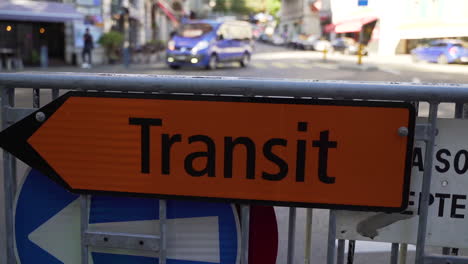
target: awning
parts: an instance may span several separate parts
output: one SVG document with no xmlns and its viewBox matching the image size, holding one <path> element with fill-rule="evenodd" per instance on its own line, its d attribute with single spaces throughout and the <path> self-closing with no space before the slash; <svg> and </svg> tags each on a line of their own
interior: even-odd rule
<svg viewBox="0 0 468 264">
<path fill-rule="evenodd" d="M 335 28 L 335 24 L 328 24 L 324 26 L 324 33 L 329 33 L 334 32 Z"/>
<path fill-rule="evenodd" d="M 43 22 L 62 22 L 83 19 L 83 15 L 77 12 L 74 6 L 70 4 L 51 2 L 29 1 L 10 1 L 0 0 L 0 20 L 5 20 Z"/>
<path fill-rule="evenodd" d="M 161 1 L 157 1 L 157 4 L 169 19 L 175 24 L 179 23 L 178 22 L 177 18 L 174 15 L 169 8 L 164 5 Z"/>
<path fill-rule="evenodd" d="M 375 21 L 379 18 L 375 17 L 364 17 L 362 18 L 354 19 L 340 22 L 334 24 L 334 31 L 337 33 L 341 33 L 360 32 L 362 27 L 362 26 Z"/>
</svg>

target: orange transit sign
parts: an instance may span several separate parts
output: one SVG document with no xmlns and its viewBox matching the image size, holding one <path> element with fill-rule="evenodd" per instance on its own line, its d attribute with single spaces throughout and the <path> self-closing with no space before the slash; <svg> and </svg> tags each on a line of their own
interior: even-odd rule
<svg viewBox="0 0 468 264">
<path fill-rule="evenodd" d="M 0 145 L 27 163 L 45 173 L 72 191 L 83 193 L 104 192 L 172 198 L 176 197 L 222 199 L 230 201 L 253 202 L 312 207 L 394 211 L 403 210 L 407 204 L 415 114 L 413 106 L 405 103 L 235 97 L 221 96 L 195 96 L 70 92 L 4 131 L 0 135 Z M 38 112 L 42 112 L 47 118 L 43 123 L 37 121 Z M 397 133 L 402 126 L 409 130 L 407 137 Z"/>
</svg>

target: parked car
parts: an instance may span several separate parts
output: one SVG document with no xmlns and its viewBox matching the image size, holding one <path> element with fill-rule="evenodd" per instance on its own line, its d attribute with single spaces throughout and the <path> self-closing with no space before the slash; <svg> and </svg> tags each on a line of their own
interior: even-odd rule
<svg viewBox="0 0 468 264">
<path fill-rule="evenodd" d="M 273 34 L 271 38 L 271 43 L 275 45 L 280 46 L 285 45 L 285 41 L 281 35 L 277 34 Z"/>
<path fill-rule="evenodd" d="M 225 62 L 238 61 L 242 67 L 247 66 L 250 61 L 253 49 L 252 29 L 249 23 L 242 21 L 227 21 L 223 22 L 207 20 L 193 20 L 181 25 L 178 31 L 175 31 L 171 39 L 168 43 L 166 53 L 166 62 L 169 67 L 176 70 L 182 66 L 192 65 L 193 66 L 202 66 L 208 69 L 213 69 L 217 68 L 219 62 Z"/>
<path fill-rule="evenodd" d="M 306 41 L 310 36 L 308 35 L 303 34 L 299 34 L 299 35 L 292 36 L 294 37 L 288 42 L 288 46 L 293 48 L 295 49 L 299 49 L 304 50 L 305 48 L 304 44 Z"/>
<path fill-rule="evenodd" d="M 270 43 L 271 41 L 271 36 L 266 34 L 267 33 L 261 33 L 258 39 L 258 40 L 263 42 Z"/>
<path fill-rule="evenodd" d="M 256 25 L 252 25 L 253 37 L 255 39 L 259 39 L 261 34 L 264 32 L 264 26 Z"/>
<path fill-rule="evenodd" d="M 411 51 L 412 56 L 414 61 L 421 61 L 435 62 L 441 64 L 453 63 L 460 62 L 468 62 L 468 45 L 458 40 L 436 40 L 429 43 L 429 45 L 416 48 Z"/>
<path fill-rule="evenodd" d="M 358 43 L 353 39 L 352 38 L 342 37 L 343 38 L 338 38 L 333 41 L 332 43 L 333 51 L 338 52 L 340 52 L 344 54 L 350 54 L 354 55 L 358 53 L 359 49 L 359 43 Z M 364 46 L 364 48 L 362 52 L 363 55 L 367 55 L 367 50 Z"/>
<path fill-rule="evenodd" d="M 332 46 L 330 42 L 331 41 L 329 41 L 325 39 L 317 39 L 313 45 L 313 50 L 322 52 L 323 51 L 328 50 L 326 51 L 330 51 L 332 50 Z"/>
<path fill-rule="evenodd" d="M 302 40 L 302 45 L 305 50 L 314 50 L 314 46 L 317 41 L 319 40 L 319 36 L 315 35 L 312 35 L 308 37 L 303 41 Z"/>
</svg>

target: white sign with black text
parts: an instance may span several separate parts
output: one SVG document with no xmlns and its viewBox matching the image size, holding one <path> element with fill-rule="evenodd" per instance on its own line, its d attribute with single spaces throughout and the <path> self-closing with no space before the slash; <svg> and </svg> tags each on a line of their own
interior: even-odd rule
<svg viewBox="0 0 468 264">
<path fill-rule="evenodd" d="M 468 120 L 450 119 L 438 119 L 438 133 L 436 140 L 431 189 L 426 245 L 464 248 L 468 248 L 468 202 L 467 198 L 468 192 Z M 420 194 L 424 169 L 424 163 L 425 143 L 416 141 L 414 149 L 409 202 L 408 209 L 402 213 L 394 214 L 342 211 L 337 211 L 337 238 L 341 239 L 374 241 L 400 243 L 416 244 L 418 225 L 418 219 Z M 421 119 L 419 123 L 425 122 Z"/>
</svg>

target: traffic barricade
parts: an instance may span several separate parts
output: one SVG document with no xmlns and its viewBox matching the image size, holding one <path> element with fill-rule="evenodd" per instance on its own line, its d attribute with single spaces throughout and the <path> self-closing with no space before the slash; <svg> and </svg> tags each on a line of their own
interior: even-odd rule
<svg viewBox="0 0 468 264">
<path fill-rule="evenodd" d="M 79 256 L 81 263 L 89 263 L 90 249 L 105 248 L 98 251 L 100 259 L 105 259 L 117 249 L 136 255 L 135 251 L 147 252 L 140 257 L 158 258 L 161 264 L 176 254 L 179 259 L 189 260 L 188 256 L 173 249 L 183 247 L 197 251 L 197 241 L 189 241 L 184 245 L 173 238 L 180 228 L 170 208 L 187 208 L 191 207 L 167 199 L 232 202 L 240 206 L 240 223 L 235 223 L 236 208 L 216 208 L 212 210 L 229 211 L 227 219 L 235 229 L 240 226 L 240 239 L 231 246 L 216 244 L 212 247 L 230 250 L 197 257 L 197 261 L 219 263 L 227 251 L 235 249 L 231 263 L 247 264 L 249 260 L 249 235 L 251 206 L 255 204 L 289 206 L 287 263 L 293 263 L 296 222 L 296 207 L 307 207 L 305 260 L 313 262 L 310 257 L 312 207 L 330 209 L 327 251 L 327 263 L 344 263 L 344 239 L 350 240 L 349 255 L 353 254 L 354 240 L 378 239 L 392 243 L 391 263 L 397 263 L 400 243 L 402 256 L 406 255 L 405 244 L 416 244 L 416 263 L 467 263 L 467 258 L 425 254 L 426 242 L 443 247 L 460 247 L 465 245 L 455 239 L 435 242 L 431 234 L 427 235 L 429 207 L 437 197 L 439 203 L 438 214 L 443 216 L 449 206 L 452 219 L 463 218 L 459 210 L 466 207 L 461 201 L 467 199 L 464 193 L 430 193 L 434 166 L 439 171 L 448 171 L 450 167 L 462 176 L 468 169 L 468 151 L 462 148 L 436 146 L 436 135 L 440 134 L 440 143 L 457 136 L 453 130 L 462 125 L 445 120 L 438 120 L 438 105 L 444 102 L 456 103 L 456 117 L 463 116 L 463 103 L 468 101 L 468 85 L 391 83 L 238 78 L 226 77 L 180 77 L 148 75 L 55 73 L 41 74 L 0 74 L 3 130 L 0 134 L 0 145 L 4 150 L 3 161 L 6 225 L 7 263 L 16 263 L 21 254 L 17 247 L 19 237 L 43 243 L 40 238 L 58 226 L 52 221 L 35 228 L 15 223 L 20 207 L 37 197 L 32 194 L 20 196 L 17 190 L 16 156 L 33 168 L 21 188 L 37 189 L 40 182 L 53 181 L 64 204 L 56 205 L 69 213 L 59 220 L 80 225 L 74 246 L 80 247 Z M 149 202 L 144 210 L 157 209 L 157 221 L 146 222 L 145 228 L 155 228 L 155 234 L 118 232 L 118 224 L 111 230 L 100 230 L 99 204 L 112 204 L 124 211 L 138 204 L 146 204 L 148 200 L 118 200 L 129 196 L 135 199 L 158 198 L 157 204 Z M 396 238 L 378 231 L 418 213 L 415 238 Z M 208 241 L 221 241 L 232 232 L 221 233 L 221 215 L 216 221 L 201 213 L 197 227 L 206 234 Z M 32 108 L 15 107 L 15 92 L 18 88 L 32 90 Z M 428 120 L 416 119 L 419 102 L 429 102 Z M 40 90 L 50 90 L 53 101 L 41 107 Z M 445 187 L 453 180 L 448 178 L 440 183 Z M 53 232 L 66 233 L 68 226 Z M 121 215 L 114 215 L 115 219 L 129 220 Z M 414 166 L 422 172 L 414 176 Z M 62 253 L 62 261 L 71 259 Z M 118 198 L 95 198 L 101 195 Z M 338 237 L 338 250 L 334 246 Z"/>
</svg>

